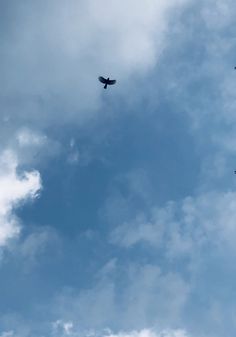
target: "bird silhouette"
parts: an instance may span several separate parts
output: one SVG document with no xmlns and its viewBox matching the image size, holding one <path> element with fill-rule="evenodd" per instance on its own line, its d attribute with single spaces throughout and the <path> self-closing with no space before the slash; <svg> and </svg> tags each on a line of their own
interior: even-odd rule
<svg viewBox="0 0 236 337">
<path fill-rule="evenodd" d="M 106 79 L 104 77 L 100 76 L 98 78 L 101 83 L 105 84 L 104 87 L 105 90 L 107 87 L 107 85 L 112 85 L 116 83 L 116 80 L 110 80 L 109 77 Z"/>
</svg>

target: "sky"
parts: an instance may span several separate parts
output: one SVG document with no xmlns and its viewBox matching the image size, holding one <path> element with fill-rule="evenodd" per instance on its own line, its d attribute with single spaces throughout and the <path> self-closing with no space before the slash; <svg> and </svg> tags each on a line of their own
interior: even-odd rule
<svg viewBox="0 0 236 337">
<path fill-rule="evenodd" d="M 234 171 L 236 167 L 236 74 L 234 68 L 236 64 L 236 3 L 232 0 L 125 0 L 49 0 L 37 1 L 0 0 L 0 7 L 0 252 L 0 337 L 235 337 L 236 305 L 235 301 L 236 281 L 236 185 Z M 103 89 L 97 78 L 101 76 L 117 79 L 116 85 Z"/>
</svg>

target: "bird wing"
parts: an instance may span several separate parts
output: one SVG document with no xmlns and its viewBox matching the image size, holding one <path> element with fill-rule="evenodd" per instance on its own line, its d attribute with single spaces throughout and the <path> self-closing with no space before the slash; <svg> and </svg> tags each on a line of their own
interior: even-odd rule
<svg viewBox="0 0 236 337">
<path fill-rule="evenodd" d="M 109 80 L 108 83 L 110 85 L 112 85 L 116 83 L 116 80 Z"/>
<path fill-rule="evenodd" d="M 100 76 L 98 78 L 100 82 L 106 84 L 107 82 L 107 81 L 104 77 Z"/>
</svg>

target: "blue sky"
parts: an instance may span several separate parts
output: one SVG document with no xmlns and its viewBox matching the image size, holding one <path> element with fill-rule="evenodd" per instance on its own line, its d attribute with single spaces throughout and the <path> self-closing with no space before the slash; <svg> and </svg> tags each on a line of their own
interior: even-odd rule
<svg viewBox="0 0 236 337">
<path fill-rule="evenodd" d="M 0 337 L 221 337 L 234 337 L 236 308 L 234 297 L 236 276 L 235 263 L 236 208 L 235 175 L 236 128 L 235 57 L 235 24 L 236 4 L 231 0 L 200 1 L 188 0 L 151 0 L 139 1 L 98 0 L 4 1 L 0 3 L 0 31 L 1 39 L 0 56 L 1 72 L 0 117 Z M 96 79 L 101 75 L 117 79 L 117 84 L 105 90 Z"/>
</svg>

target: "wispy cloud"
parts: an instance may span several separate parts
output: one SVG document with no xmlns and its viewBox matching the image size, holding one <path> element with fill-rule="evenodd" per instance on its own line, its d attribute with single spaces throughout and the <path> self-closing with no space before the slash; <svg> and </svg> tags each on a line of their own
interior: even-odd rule
<svg viewBox="0 0 236 337">
<path fill-rule="evenodd" d="M 116 244 L 129 248 L 137 244 L 145 243 L 152 246 L 155 249 L 164 251 L 173 258 L 177 258 L 181 255 L 191 256 L 189 254 L 193 253 L 204 247 L 213 245 L 217 249 L 230 249 L 234 251 L 234 240 L 236 228 L 235 222 L 236 214 L 236 194 L 233 192 L 217 192 L 213 191 L 194 197 L 188 197 L 180 202 L 169 202 L 164 208 L 153 208 L 150 212 L 148 217 L 143 214 L 138 214 L 136 218 L 131 221 L 117 226 L 111 233 L 111 241 Z"/>
</svg>

